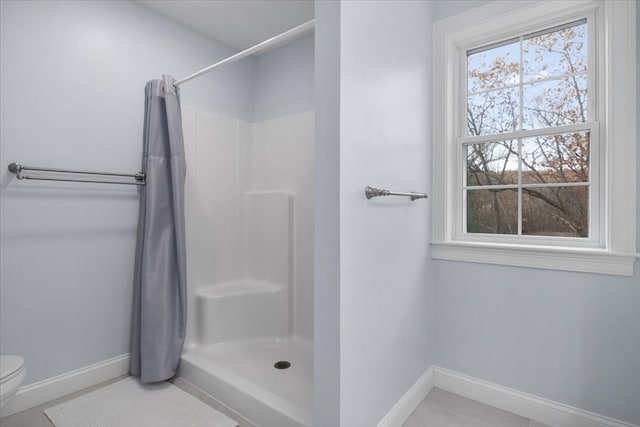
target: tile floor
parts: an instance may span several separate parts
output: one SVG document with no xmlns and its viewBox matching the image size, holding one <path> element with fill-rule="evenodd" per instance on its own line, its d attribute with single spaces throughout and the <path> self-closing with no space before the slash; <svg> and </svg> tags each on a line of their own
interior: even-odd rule
<svg viewBox="0 0 640 427">
<path fill-rule="evenodd" d="M 549 427 L 544 424 L 468 399 L 434 387 L 420 405 L 403 425 L 403 427 Z"/>
<path fill-rule="evenodd" d="M 549 427 L 545 425 L 517 415 L 488 406 L 442 390 L 434 388 L 402 427 Z M 55 427 L 44 414 L 45 409 L 83 394 L 109 384 L 122 378 L 120 377 L 93 387 L 13 415 L 0 420 L 0 427 Z M 174 384 L 239 422 L 239 427 L 256 427 L 251 423 L 224 407 L 189 384 L 177 379 Z"/>
<path fill-rule="evenodd" d="M 54 400 L 16 414 L 0 419 L 0 427 L 55 427 L 43 412 L 48 408 L 69 400 L 120 380 L 127 376 L 122 376 L 86 389 Z M 174 381 L 174 385 L 191 394 L 215 409 L 225 414 L 238 422 L 238 427 L 257 427 L 252 423 L 240 416 L 232 410 L 224 406 L 190 384 L 178 378 Z"/>
<path fill-rule="evenodd" d="M 0 427 L 52 427 L 54 426 L 49 420 L 44 413 L 45 410 L 50 407 L 69 400 L 112 383 L 125 378 L 125 375 L 102 383 L 78 392 L 65 396 L 16 414 L 0 419 Z"/>
</svg>

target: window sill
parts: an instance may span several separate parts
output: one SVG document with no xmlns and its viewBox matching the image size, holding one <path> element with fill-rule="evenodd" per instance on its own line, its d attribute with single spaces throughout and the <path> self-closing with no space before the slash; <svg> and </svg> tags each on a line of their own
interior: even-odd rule
<svg viewBox="0 0 640 427">
<path fill-rule="evenodd" d="M 633 276 L 636 254 L 623 254 L 597 249 L 581 249 L 549 247 L 535 247 L 518 245 L 466 242 L 431 242 L 431 249 L 432 258 L 435 259 L 483 263 L 532 268 L 626 276 Z"/>
</svg>

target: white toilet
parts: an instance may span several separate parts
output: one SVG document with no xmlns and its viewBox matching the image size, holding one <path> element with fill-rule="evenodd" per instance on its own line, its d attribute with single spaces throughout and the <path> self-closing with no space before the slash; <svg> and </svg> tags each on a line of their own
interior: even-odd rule
<svg viewBox="0 0 640 427">
<path fill-rule="evenodd" d="M 4 356 L 0 356 L 0 417 L 3 417 L 2 411 L 13 397 L 24 380 L 26 372 L 24 365 L 24 358 L 17 356 Z"/>
</svg>

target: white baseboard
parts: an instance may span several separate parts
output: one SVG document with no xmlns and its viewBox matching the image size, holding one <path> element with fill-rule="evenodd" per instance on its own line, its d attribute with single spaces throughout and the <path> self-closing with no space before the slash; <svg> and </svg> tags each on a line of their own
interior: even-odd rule
<svg viewBox="0 0 640 427">
<path fill-rule="evenodd" d="M 2 416 L 5 417 L 81 390 L 128 373 L 130 369 L 130 354 L 124 354 L 107 360 L 57 376 L 35 383 L 24 386 L 20 388 L 11 402 L 2 410 Z"/>
<path fill-rule="evenodd" d="M 418 380 L 399 400 L 379 423 L 377 427 L 400 427 L 410 416 L 433 387 L 439 388 L 456 394 L 539 422 L 554 427 L 640 427 L 633 424 L 621 421 L 522 392 L 432 365 Z"/>
<path fill-rule="evenodd" d="M 401 398 L 378 424 L 377 427 L 401 427 L 424 399 L 434 386 L 434 374 L 433 367 L 430 367 Z"/>
</svg>

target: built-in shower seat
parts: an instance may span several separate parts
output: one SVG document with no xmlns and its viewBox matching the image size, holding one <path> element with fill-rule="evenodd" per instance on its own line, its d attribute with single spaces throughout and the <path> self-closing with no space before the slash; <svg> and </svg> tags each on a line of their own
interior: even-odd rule
<svg viewBox="0 0 640 427">
<path fill-rule="evenodd" d="M 219 284 L 202 286 L 195 292 L 196 312 L 196 340 L 201 345 L 209 345 L 222 342 L 235 341 L 253 337 L 282 337 L 290 334 L 289 324 L 288 295 L 287 285 L 256 279 L 240 279 Z"/>
</svg>

